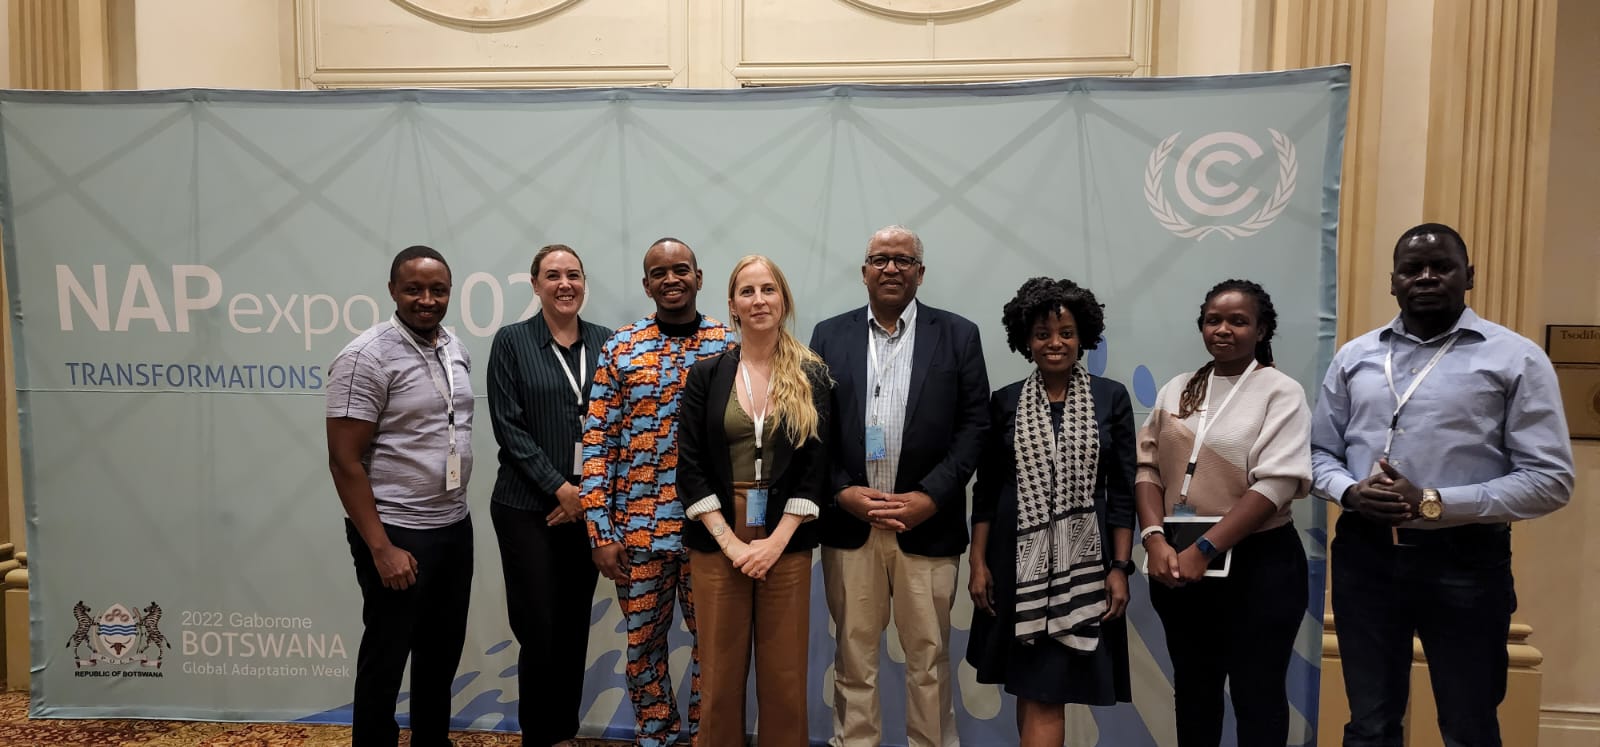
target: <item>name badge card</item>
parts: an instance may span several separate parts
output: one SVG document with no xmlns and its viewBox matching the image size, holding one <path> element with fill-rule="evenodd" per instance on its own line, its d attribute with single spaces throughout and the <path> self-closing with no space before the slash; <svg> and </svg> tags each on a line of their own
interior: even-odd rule
<svg viewBox="0 0 1600 747">
<path fill-rule="evenodd" d="M 768 490 L 764 488 L 754 488 L 747 491 L 746 496 L 746 526 L 764 526 L 768 499 Z"/>
<path fill-rule="evenodd" d="M 453 447 L 447 456 L 447 462 L 445 486 L 446 490 L 454 490 L 459 489 L 462 485 L 462 467 L 461 458 L 458 452 Z"/>
<path fill-rule="evenodd" d="M 866 430 L 866 461 L 879 461 L 887 458 L 886 438 L 884 429 L 878 425 L 869 425 Z"/>
</svg>

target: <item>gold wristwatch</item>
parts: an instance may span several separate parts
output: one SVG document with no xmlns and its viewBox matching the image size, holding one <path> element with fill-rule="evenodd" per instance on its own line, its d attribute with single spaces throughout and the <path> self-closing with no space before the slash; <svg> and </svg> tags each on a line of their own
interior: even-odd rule
<svg viewBox="0 0 1600 747">
<path fill-rule="evenodd" d="M 1432 488 L 1423 488 L 1422 493 L 1422 499 L 1419 506 L 1419 511 L 1421 518 L 1427 521 L 1438 521 L 1443 515 L 1443 506 L 1439 490 Z"/>
</svg>

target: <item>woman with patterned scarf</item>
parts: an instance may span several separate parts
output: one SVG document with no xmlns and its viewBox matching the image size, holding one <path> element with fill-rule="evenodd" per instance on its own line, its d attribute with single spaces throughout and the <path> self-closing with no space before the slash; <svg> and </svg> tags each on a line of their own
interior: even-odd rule
<svg viewBox="0 0 1600 747">
<path fill-rule="evenodd" d="M 1028 280 L 1002 311 L 1009 346 L 1037 366 L 1027 378 L 994 392 L 990 400 L 991 422 L 974 490 L 970 593 L 975 606 L 967 657 L 981 683 L 1000 684 L 1017 698 L 1017 719 L 1021 745 L 1061 745 L 1065 738 L 1065 704 L 1111 705 L 1131 701 L 1124 613 L 1129 596 L 1135 454 L 1134 422 L 1129 394 L 1121 384 L 1089 374 L 1080 362 L 1082 351 L 1097 348 L 1104 330 L 1103 308 L 1090 291 L 1071 281 L 1039 277 Z"/>
</svg>

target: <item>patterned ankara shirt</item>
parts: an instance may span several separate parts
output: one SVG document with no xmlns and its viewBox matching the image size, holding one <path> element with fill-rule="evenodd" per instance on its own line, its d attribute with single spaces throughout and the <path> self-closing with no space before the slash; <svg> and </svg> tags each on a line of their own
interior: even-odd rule
<svg viewBox="0 0 1600 747">
<path fill-rule="evenodd" d="M 693 336 L 675 337 L 664 334 L 653 315 L 619 329 L 605 344 L 594 375 L 584 436 L 581 496 L 591 547 L 622 541 L 630 549 L 681 553 L 684 508 L 676 493 L 677 448 L 676 431 L 679 402 L 690 368 L 696 361 L 725 352 L 733 347 L 727 326 L 703 315 Z"/>
</svg>

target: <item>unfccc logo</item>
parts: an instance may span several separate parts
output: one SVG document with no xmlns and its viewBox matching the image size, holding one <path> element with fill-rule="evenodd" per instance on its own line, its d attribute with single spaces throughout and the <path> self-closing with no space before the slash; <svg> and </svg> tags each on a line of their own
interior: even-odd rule
<svg viewBox="0 0 1600 747">
<path fill-rule="evenodd" d="M 1218 181 L 1217 165 L 1236 166 L 1246 159 L 1260 159 L 1265 153 L 1256 140 L 1242 133 L 1230 131 L 1213 132 L 1197 138 L 1178 155 L 1174 176 L 1175 190 L 1179 201 L 1190 214 L 1203 217 L 1204 225 L 1197 225 L 1167 200 L 1164 185 L 1167 163 L 1182 133 L 1175 133 L 1160 142 L 1151 153 L 1145 174 L 1145 200 L 1156 220 L 1167 230 L 1180 237 L 1202 239 L 1213 234 L 1222 234 L 1230 239 L 1251 236 L 1266 228 L 1286 209 L 1294 192 L 1297 179 L 1297 160 L 1293 142 L 1280 131 L 1269 129 L 1278 164 L 1276 186 L 1263 202 L 1260 189 L 1230 181 Z M 1221 222 L 1252 208 L 1256 209 L 1241 222 L 1227 223 Z"/>
</svg>

